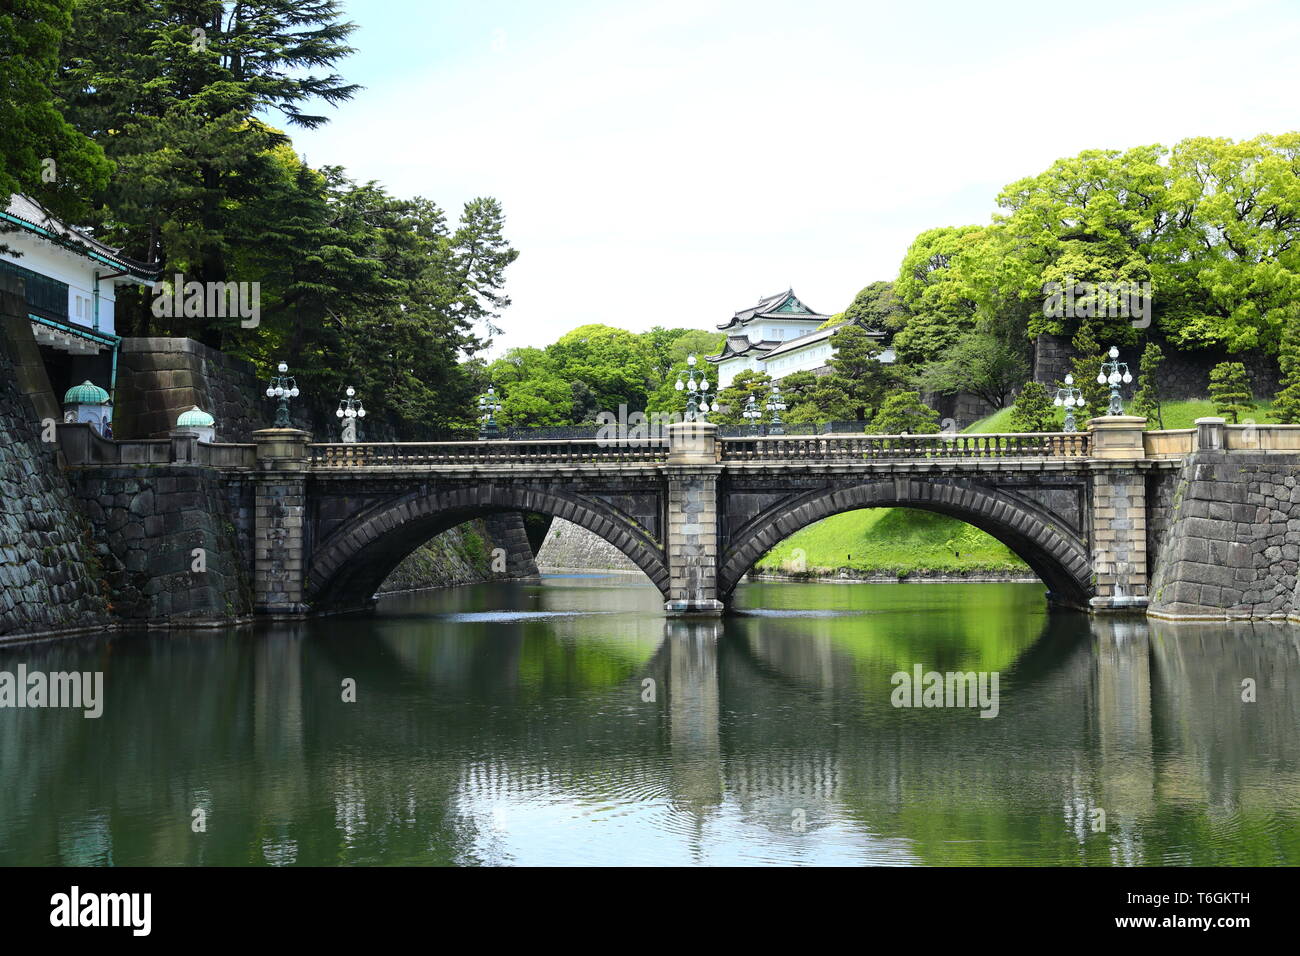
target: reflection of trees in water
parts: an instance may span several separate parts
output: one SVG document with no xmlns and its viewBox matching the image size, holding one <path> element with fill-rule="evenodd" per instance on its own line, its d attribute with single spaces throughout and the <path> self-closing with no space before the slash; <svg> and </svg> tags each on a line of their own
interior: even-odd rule
<svg viewBox="0 0 1300 956">
<path fill-rule="evenodd" d="M 638 614 L 447 624 L 414 617 L 193 636 L 145 637 L 38 645 L 1 658 L 45 670 L 106 669 L 106 717 L 84 721 L 79 712 L 33 711 L 0 715 L 0 862 L 220 863 L 451 862 L 502 858 L 492 809 L 546 802 L 598 806 L 643 802 L 673 807 L 664 824 L 698 834 L 729 802 L 756 832 L 788 840 L 793 810 L 804 811 L 810 832 L 837 820 L 885 842 L 895 856 L 934 862 L 1161 862 L 1176 842 L 1189 862 L 1300 860 L 1294 807 L 1299 803 L 1300 646 L 1294 630 L 1255 625 L 1181 626 L 1069 614 L 1041 616 L 1036 633 L 901 638 L 859 618 L 740 617 L 719 621 L 667 621 Z M 972 710 L 905 710 L 889 706 L 889 675 L 906 652 L 932 670 L 940 656 L 966 669 L 1002 671 L 1000 716 L 986 721 Z M 1259 682 L 1259 704 L 1240 704 L 1240 679 L 1250 675 Z M 358 681 L 358 704 L 343 704 L 338 696 L 345 676 Z M 190 810 L 208 809 L 208 834 L 190 833 Z M 1090 832 L 1096 809 L 1106 810 L 1106 833 Z M 640 699 L 645 678 L 656 681 L 657 701 Z"/>
</svg>

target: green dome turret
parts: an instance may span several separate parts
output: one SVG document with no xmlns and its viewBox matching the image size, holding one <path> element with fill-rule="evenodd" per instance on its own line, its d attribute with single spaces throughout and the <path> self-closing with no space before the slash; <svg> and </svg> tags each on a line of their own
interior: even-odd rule
<svg viewBox="0 0 1300 956">
<path fill-rule="evenodd" d="M 176 424 L 177 428 L 198 428 L 215 426 L 215 419 L 211 415 L 203 411 L 197 406 L 193 406 L 178 417 Z"/>
<path fill-rule="evenodd" d="M 64 399 L 64 405 L 78 404 L 97 405 L 105 405 L 109 403 L 108 392 L 87 380 L 82 383 L 69 389 L 66 393 Z"/>
</svg>

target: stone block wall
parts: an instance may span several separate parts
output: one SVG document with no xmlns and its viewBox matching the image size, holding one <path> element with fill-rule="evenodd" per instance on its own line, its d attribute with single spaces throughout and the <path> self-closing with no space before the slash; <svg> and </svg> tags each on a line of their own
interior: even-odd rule
<svg viewBox="0 0 1300 956">
<path fill-rule="evenodd" d="M 1146 475 L 1131 468 L 1120 467 L 1097 470 L 1094 476 L 1092 496 L 1093 534 L 1093 567 L 1096 584 L 1092 606 L 1113 609 L 1146 606 L 1148 591 Z"/>
<path fill-rule="evenodd" d="M 1189 457 L 1178 477 L 1171 523 L 1160 544 L 1161 556 L 1153 575 L 1150 613 L 1163 617 L 1257 619 L 1299 617 L 1297 567 L 1300 549 L 1300 455 L 1209 451 L 1200 451 Z"/>
<path fill-rule="evenodd" d="M 522 515 L 518 513 L 505 513 L 471 521 L 442 533 L 413 552 L 384 581 L 379 593 L 384 593 L 480 583 L 495 580 L 521 580 L 537 576 L 538 570 L 524 530 Z M 493 553 L 499 547 L 505 552 L 505 567 L 497 571 Z"/>
<path fill-rule="evenodd" d="M 1210 369 L 1219 363 L 1228 361 L 1241 362 L 1246 366 L 1254 393 L 1259 398 L 1270 398 L 1280 389 L 1280 371 L 1276 358 L 1258 352 L 1231 354 L 1221 349 L 1210 348 L 1187 351 L 1181 350 L 1159 334 L 1140 340 L 1136 346 L 1120 346 L 1120 361 L 1127 362 L 1135 379 L 1141 369 L 1141 354 L 1147 341 L 1153 341 L 1161 346 L 1164 356 L 1159 378 L 1162 398 L 1168 400 L 1203 398 L 1208 395 Z M 1054 388 L 1070 370 L 1074 352 L 1068 338 L 1043 333 L 1034 341 L 1033 380 Z M 1126 401 L 1131 395 L 1131 391 L 1125 391 Z"/>
<path fill-rule="evenodd" d="M 239 532 L 225 503 L 221 478 L 215 470 L 199 466 L 171 465 L 147 468 L 127 467 L 79 468 L 68 472 L 73 491 L 94 528 L 95 546 L 109 586 L 114 617 L 125 623 L 153 626 L 225 625 L 246 618 L 253 612 L 247 543 L 241 548 Z M 196 565 L 195 549 L 201 549 L 202 564 Z"/>
<path fill-rule="evenodd" d="M 620 550 L 597 535 L 573 523 L 557 518 L 553 522 L 544 542 L 537 556 L 537 566 L 543 570 L 588 570 L 599 571 L 640 572 L 639 567 Z"/>
<path fill-rule="evenodd" d="M 304 607 L 303 584 L 307 562 L 305 550 L 306 484 L 302 474 L 283 474 L 271 479 L 257 480 L 254 492 L 255 532 L 254 585 L 256 611 L 275 614 L 298 614 Z"/>
<path fill-rule="evenodd" d="M 668 523 L 666 547 L 670 576 L 668 610 L 678 612 L 717 613 L 722 607 L 717 591 L 719 548 L 717 480 L 721 467 L 714 465 L 668 465 L 667 470 Z"/>
<path fill-rule="evenodd" d="M 5 324 L 4 334 L 0 334 L 0 640 L 75 630 L 102 628 L 110 623 L 106 589 L 91 540 L 91 527 L 80 513 L 67 481 L 57 465 L 56 445 L 42 441 L 42 417 L 23 388 L 14 360 L 13 335 L 31 335 L 23 299 L 10 288 L 0 290 L 0 318 Z"/>
<path fill-rule="evenodd" d="M 180 413 L 195 405 L 215 416 L 218 440 L 228 442 L 250 442 L 252 431 L 268 426 L 267 416 L 273 414 L 271 402 L 264 397 L 265 384 L 258 378 L 252 365 L 187 338 L 147 338 L 123 338 L 119 354 L 114 431 L 117 439 L 167 437 Z"/>
</svg>

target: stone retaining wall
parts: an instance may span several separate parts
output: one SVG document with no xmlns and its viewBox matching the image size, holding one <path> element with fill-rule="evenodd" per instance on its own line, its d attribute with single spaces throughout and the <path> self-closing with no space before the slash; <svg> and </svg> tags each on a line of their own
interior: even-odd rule
<svg viewBox="0 0 1300 956">
<path fill-rule="evenodd" d="M 1199 451 L 1188 458 L 1176 482 L 1171 522 L 1160 544 L 1161 553 L 1152 582 L 1150 614 L 1173 618 L 1274 618 L 1299 617 L 1297 567 L 1300 551 L 1300 455 L 1209 451 Z"/>
<path fill-rule="evenodd" d="M 0 640 L 80 629 L 101 628 L 110 622 L 106 592 L 91 540 L 91 528 L 78 509 L 68 484 L 57 465 L 56 445 L 42 441 L 41 418 L 22 385 L 14 363 L 13 337 L 24 334 L 32 341 L 24 301 L 11 287 L 0 290 L 0 318 L 6 324 L 0 338 Z"/>
<path fill-rule="evenodd" d="M 1247 369 L 1254 395 L 1261 399 L 1270 399 L 1280 388 L 1280 373 L 1277 358 L 1258 352 L 1232 354 L 1216 347 L 1189 351 L 1181 350 L 1159 335 L 1149 338 L 1160 345 L 1164 355 L 1159 377 L 1162 400 L 1202 399 L 1208 395 L 1210 369 L 1221 362 L 1242 362 Z M 1034 340 L 1033 380 L 1054 389 L 1070 370 L 1074 352 L 1068 339 L 1044 333 Z M 1142 352 L 1148 339 L 1134 346 L 1121 346 L 1119 360 L 1128 364 L 1135 379 L 1140 373 Z M 1126 391 L 1126 400 L 1132 395 Z"/>
<path fill-rule="evenodd" d="M 412 552 L 384 581 L 379 593 L 386 593 L 478 583 L 494 580 L 518 580 L 537 577 L 538 569 L 529 546 L 521 514 L 508 513 L 470 521 L 441 534 Z M 493 552 L 498 548 L 504 552 L 499 562 Z"/>
<path fill-rule="evenodd" d="M 251 364 L 187 338 L 123 338 L 119 354 L 114 431 L 117 439 L 166 437 L 182 412 L 196 405 L 215 417 L 218 441 L 251 442 L 251 433 L 270 424 L 265 417 L 274 411 Z"/>
<path fill-rule="evenodd" d="M 641 573 L 637 565 L 616 547 L 590 531 L 563 519 L 555 518 L 537 555 L 537 565 L 542 571 L 563 570 L 580 570 L 634 572 Z"/>
<path fill-rule="evenodd" d="M 96 547 L 110 589 L 113 615 L 123 622 L 153 626 L 225 625 L 249 617 L 253 611 L 248 542 L 241 546 L 237 525 L 226 503 L 239 494 L 223 490 L 218 472 L 201 466 L 172 465 L 147 468 L 121 467 L 75 469 L 68 474 L 75 494 L 94 528 Z"/>
</svg>

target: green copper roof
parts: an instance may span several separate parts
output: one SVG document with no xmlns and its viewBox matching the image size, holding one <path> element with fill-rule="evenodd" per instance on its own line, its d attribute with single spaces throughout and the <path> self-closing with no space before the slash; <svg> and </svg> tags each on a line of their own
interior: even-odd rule
<svg viewBox="0 0 1300 956">
<path fill-rule="evenodd" d="M 64 399 L 64 404 L 95 404 L 100 405 L 109 403 L 109 397 L 106 391 L 88 380 L 69 389 L 66 393 Z"/>
<path fill-rule="evenodd" d="M 215 419 L 209 414 L 203 411 L 197 406 L 193 406 L 178 417 L 176 425 L 180 428 L 210 427 L 214 425 Z"/>
</svg>

